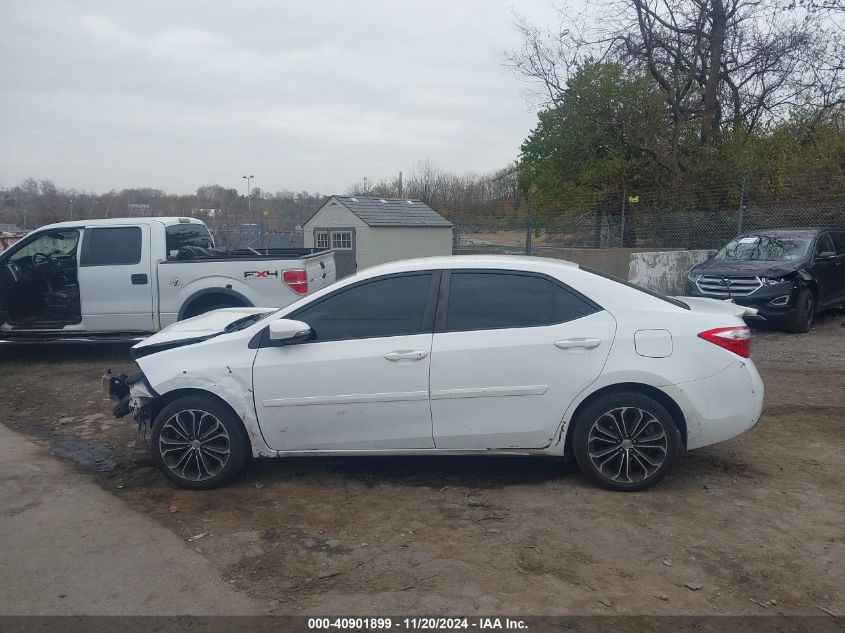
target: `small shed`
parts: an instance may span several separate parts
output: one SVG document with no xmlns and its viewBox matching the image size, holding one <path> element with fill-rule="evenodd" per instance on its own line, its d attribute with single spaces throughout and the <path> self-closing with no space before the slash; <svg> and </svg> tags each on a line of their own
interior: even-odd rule
<svg viewBox="0 0 845 633">
<path fill-rule="evenodd" d="M 310 248 L 329 248 L 334 250 L 338 278 L 349 275 L 361 269 L 382 263 L 415 257 L 452 254 L 452 224 L 420 200 L 353 196 L 333 196 L 303 224 L 304 246 Z"/>
</svg>

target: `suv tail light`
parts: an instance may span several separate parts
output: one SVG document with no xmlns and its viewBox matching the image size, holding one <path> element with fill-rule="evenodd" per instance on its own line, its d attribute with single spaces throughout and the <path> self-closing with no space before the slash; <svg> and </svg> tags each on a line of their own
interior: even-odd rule
<svg viewBox="0 0 845 633">
<path fill-rule="evenodd" d="M 751 334 L 748 327 L 740 326 L 713 329 L 699 333 L 698 337 L 717 345 L 742 357 L 746 358 L 750 358 L 750 342 Z"/>
<path fill-rule="evenodd" d="M 308 279 L 306 270 L 301 269 L 283 270 L 283 281 L 287 287 L 297 294 L 304 295 L 308 293 Z"/>
</svg>

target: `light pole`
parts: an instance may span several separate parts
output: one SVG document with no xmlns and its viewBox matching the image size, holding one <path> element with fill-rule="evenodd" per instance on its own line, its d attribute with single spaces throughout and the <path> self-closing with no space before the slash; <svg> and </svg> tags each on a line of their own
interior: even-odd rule
<svg viewBox="0 0 845 633">
<path fill-rule="evenodd" d="M 253 222 L 251 211 L 251 192 L 250 183 L 254 176 L 252 175 L 247 176 L 245 175 L 241 177 L 247 181 L 247 191 L 248 213 L 248 221 L 251 226 Z"/>
</svg>

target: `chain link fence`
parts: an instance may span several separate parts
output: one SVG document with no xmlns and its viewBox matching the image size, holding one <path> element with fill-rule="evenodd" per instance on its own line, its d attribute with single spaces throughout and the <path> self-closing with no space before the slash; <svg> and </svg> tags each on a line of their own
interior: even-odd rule
<svg viewBox="0 0 845 633">
<path fill-rule="evenodd" d="M 253 248 L 257 249 L 272 248 L 304 248 L 304 235 L 302 230 L 261 231 L 256 228 L 240 227 L 238 228 L 212 228 L 211 232 L 216 246 L 236 249 Z"/>
<path fill-rule="evenodd" d="M 486 221 L 475 208 L 455 213 L 451 219 L 454 225 L 453 249 L 456 254 L 465 253 L 543 254 L 547 250 L 565 248 L 597 248 L 718 249 L 739 233 L 774 228 L 822 227 L 845 227 L 845 175 L 842 182 L 822 187 L 793 186 L 788 195 L 774 194 L 774 187 L 762 183 L 755 189 L 745 179 L 736 185 L 704 191 L 619 191 L 597 196 L 590 200 L 580 199 L 561 201 L 524 201 L 510 217 L 492 217 Z"/>
</svg>

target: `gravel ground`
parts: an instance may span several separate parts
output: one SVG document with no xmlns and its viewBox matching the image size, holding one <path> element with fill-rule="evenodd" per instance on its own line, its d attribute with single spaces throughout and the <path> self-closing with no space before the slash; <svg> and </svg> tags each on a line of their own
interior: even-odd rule
<svg viewBox="0 0 845 633">
<path fill-rule="evenodd" d="M 620 614 L 845 614 L 845 456 L 845 314 L 824 314 L 808 335 L 756 332 L 752 353 L 767 387 L 763 417 L 755 429 L 735 440 L 682 455 L 673 473 L 654 490 L 633 494 L 610 493 L 591 487 L 579 473 L 552 460 L 495 457 L 387 458 L 306 458 L 256 461 L 233 485 L 209 493 L 175 489 L 156 472 L 133 423 L 110 418 L 111 405 L 100 394 L 101 371 L 129 369 L 128 345 L 0 345 L 0 421 L 31 436 L 62 459 L 70 460 L 107 490 L 175 532 L 206 557 L 223 578 L 274 613 L 395 614 L 399 613 Z"/>
</svg>

